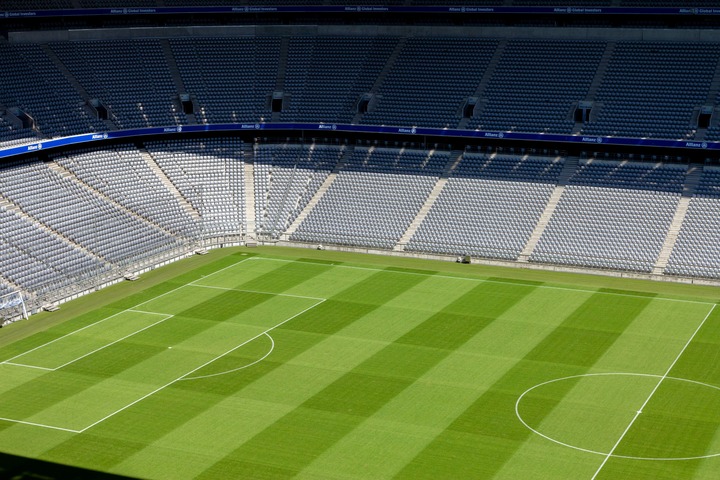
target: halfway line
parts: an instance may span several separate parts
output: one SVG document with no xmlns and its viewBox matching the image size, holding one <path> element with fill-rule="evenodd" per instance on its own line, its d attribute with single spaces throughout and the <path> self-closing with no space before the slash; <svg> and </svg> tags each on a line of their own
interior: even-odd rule
<svg viewBox="0 0 720 480">
<path fill-rule="evenodd" d="M 633 418 L 629 424 L 615 444 L 605 457 L 603 461 L 590 480 L 595 480 L 600 472 L 619 445 L 623 439 L 654 395 L 662 383 L 667 377 L 685 351 L 716 307 L 715 303 L 708 313 L 683 347 L 682 349 L 665 373 L 660 379 L 645 401 L 640 408 L 635 414 Z"/>
</svg>

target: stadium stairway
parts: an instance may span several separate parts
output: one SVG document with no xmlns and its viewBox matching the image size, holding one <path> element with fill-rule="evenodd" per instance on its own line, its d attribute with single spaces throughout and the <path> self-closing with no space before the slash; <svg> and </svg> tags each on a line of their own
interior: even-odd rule
<svg viewBox="0 0 720 480">
<path fill-rule="evenodd" d="M 249 246 L 253 246 L 257 245 L 256 210 L 255 200 L 254 167 L 254 151 L 251 144 L 247 143 L 244 146 L 244 170 L 245 200 L 246 238 L 245 243 Z"/>
<path fill-rule="evenodd" d="M 89 103 L 92 98 L 90 95 L 63 63 L 51 48 L 47 45 L 42 45 L 43 50 L 58 70 L 68 81 L 84 101 L 86 105 Z M 116 124 L 110 119 L 106 119 L 103 123 L 107 126 L 108 130 L 117 130 L 118 128 Z M 90 111 L 91 116 L 95 114 Z M 91 107 L 85 107 L 89 110 Z"/>
<path fill-rule="evenodd" d="M 480 99 L 474 110 L 473 117 L 479 116 L 484 108 L 485 104 L 485 100 L 483 98 L 483 93 L 491 79 L 495 70 L 503 55 L 508 41 L 507 39 L 502 39 L 498 44 L 488 65 L 475 91 L 472 96 L 477 97 Z M 471 118 L 463 118 L 459 123 L 457 127 L 458 129 L 462 129 L 466 128 Z"/>
<path fill-rule="evenodd" d="M 278 67 L 275 88 L 275 92 L 283 92 L 285 87 L 285 80 L 287 67 L 290 38 L 288 37 L 282 37 L 280 45 L 280 49 L 278 61 Z M 271 118 L 272 122 L 277 122 L 281 120 L 281 112 L 273 112 Z"/>
<path fill-rule="evenodd" d="M 569 180 L 578 167 L 579 158 L 575 156 L 571 156 L 566 158 L 564 166 L 559 178 L 557 186 L 555 187 L 535 228 L 523 250 L 518 257 L 518 262 L 527 263 L 538 242 L 545 230 L 556 208 Z"/>
<path fill-rule="evenodd" d="M 462 157 L 464 151 L 458 150 L 453 150 L 443 172 L 425 201 L 423 205 L 398 242 L 393 248 L 394 251 L 404 251 L 406 246 L 415 234 L 417 230 L 425 219 L 447 182 L 449 177 L 452 173 Z"/>
<path fill-rule="evenodd" d="M 160 41 L 166 60 L 167 65 L 170 72 L 178 94 L 183 93 L 189 93 L 186 89 L 174 56 L 168 39 L 164 39 Z M 188 124 L 197 124 L 196 118 L 194 114 L 186 114 L 186 117 Z M 180 99 L 178 95 L 177 101 L 179 106 Z M 180 108 L 181 112 L 182 108 Z"/>
<path fill-rule="evenodd" d="M 682 195 L 679 201 L 666 237 L 658 257 L 652 273 L 656 275 L 662 275 L 667 265 L 673 249 L 675 245 L 692 197 L 698 185 L 702 175 L 703 167 L 698 165 L 694 165 L 689 168 L 687 173 Z"/>
<path fill-rule="evenodd" d="M 373 94 L 377 94 L 389 72 L 391 71 L 397 59 L 400 55 L 406 43 L 407 39 L 405 38 L 401 38 L 396 45 L 393 51 L 389 57 L 385 65 L 376 79 L 373 85 L 368 93 Z M 352 120 L 352 124 L 359 124 L 363 116 L 363 113 L 357 113 Z"/>
<path fill-rule="evenodd" d="M 149 167 L 155 174 L 166 188 L 178 202 L 181 206 L 194 220 L 199 222 L 201 219 L 201 215 L 183 195 L 166 175 L 149 152 L 144 148 L 139 147 L 138 151 L 140 155 Z"/>
<path fill-rule="evenodd" d="M 607 42 L 605 50 L 596 70 L 594 78 L 589 88 L 585 101 L 594 101 L 595 97 L 605 75 L 616 45 L 616 42 Z M 596 104 L 591 112 L 591 120 L 595 120 L 598 111 L 602 106 L 601 104 Z M 584 126 L 584 123 L 576 123 L 572 131 L 573 134 L 579 134 Z"/>
<path fill-rule="evenodd" d="M 0 195 L 0 207 L 17 214 L 28 222 L 46 232 L 50 235 L 60 240 L 73 248 L 81 251 L 89 256 L 99 260 L 104 263 L 111 264 L 109 261 L 102 256 L 89 250 L 85 247 L 77 243 L 66 237 L 59 232 L 49 227 L 42 222 L 26 213 L 17 205 L 11 201 Z"/>
<path fill-rule="evenodd" d="M 282 240 L 289 240 L 292 234 L 295 233 L 300 225 L 307 217 L 312 210 L 319 202 L 328 190 L 336 178 L 339 172 L 350 158 L 351 158 L 354 151 L 354 146 L 347 146 L 342 156 L 331 173 L 326 178 L 315 194 L 300 213 L 282 236 Z"/>
<path fill-rule="evenodd" d="M 118 202 L 84 182 L 69 170 L 64 167 L 57 162 L 48 160 L 46 163 L 50 169 L 62 178 L 66 178 L 96 197 L 103 201 L 112 205 L 153 228 L 160 231 L 164 234 L 174 236 L 175 234 L 171 232 Z"/>
<path fill-rule="evenodd" d="M 711 118 L 710 129 L 717 130 L 720 123 L 720 116 L 717 111 L 716 99 L 720 96 L 720 62 L 718 62 L 713 79 L 712 80 L 705 103 L 705 105 L 715 105 L 715 110 Z M 695 135 L 695 139 L 700 140 L 705 140 L 708 128 L 698 128 Z"/>
</svg>

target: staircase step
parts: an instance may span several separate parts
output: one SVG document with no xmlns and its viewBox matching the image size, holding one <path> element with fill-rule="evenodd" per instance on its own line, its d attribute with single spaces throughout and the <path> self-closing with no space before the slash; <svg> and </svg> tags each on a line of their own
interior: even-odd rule
<svg viewBox="0 0 720 480">
<path fill-rule="evenodd" d="M 317 205 L 336 179 L 339 172 L 351 156 L 354 151 L 354 147 L 351 146 L 346 148 L 342 156 L 331 173 L 326 178 L 315 194 L 302 211 L 286 231 L 282 237 L 284 239 L 289 239 L 292 234 L 295 233 L 300 225 L 307 217 L 315 206 Z"/>
<path fill-rule="evenodd" d="M 244 166 L 245 203 L 246 215 L 245 213 L 246 223 L 246 245 L 250 246 L 250 243 L 256 242 L 257 238 L 255 193 L 254 182 L 254 163 L 245 157 Z"/>
<path fill-rule="evenodd" d="M 403 251 L 427 216 L 432 207 L 446 185 L 450 174 L 458 164 L 462 156 L 462 151 L 458 150 L 451 152 L 450 158 L 446 165 L 443 173 L 437 181 L 424 203 L 417 213 L 400 239 L 393 248 L 394 251 Z M 434 154 L 431 150 L 430 155 Z"/>
<path fill-rule="evenodd" d="M 159 225 L 140 215 L 134 211 L 129 209 L 120 203 L 109 197 L 100 191 L 89 185 L 77 177 L 71 172 L 61 165 L 54 161 L 47 161 L 46 163 L 50 169 L 55 172 L 58 176 L 71 181 L 82 188 L 90 194 L 103 201 L 110 204 L 147 225 L 166 234 L 174 235 L 168 231 Z"/>
<path fill-rule="evenodd" d="M 439 178 L 432 191 L 406 231 L 392 250 L 399 251 L 404 251 L 405 247 L 410 241 L 424 221 L 438 197 L 447 183 L 448 179 L 446 178 Z"/>
<path fill-rule="evenodd" d="M 663 275 L 666 267 L 678 238 L 683 223 L 693 195 L 701 178 L 703 169 L 702 166 L 691 166 L 687 173 L 682 195 L 678 202 L 675 212 L 662 247 L 657 259 L 652 273 L 656 275 Z"/>
<path fill-rule="evenodd" d="M 8 199 L 0 196 L 0 206 L 19 215 L 29 222 L 38 227 L 55 238 L 59 239 L 68 245 L 84 253 L 89 256 L 97 259 L 105 263 L 110 264 L 110 262 L 100 255 L 89 250 L 85 247 L 64 236 L 59 232 L 46 225 L 42 222 L 26 213 L 17 205 Z"/>
<path fill-rule="evenodd" d="M 182 207 L 194 220 L 199 222 L 201 219 L 201 215 L 183 195 L 165 173 L 152 156 L 145 148 L 139 148 L 139 153 L 149 167 L 160 180 L 167 189 L 179 203 Z"/>
<path fill-rule="evenodd" d="M 175 59 L 169 40 L 165 39 L 161 39 L 161 44 L 170 73 L 176 88 L 178 94 L 184 93 L 189 94 L 192 92 L 187 92 L 186 88 Z M 197 124 L 197 120 L 194 114 L 185 114 L 188 124 Z M 180 112 L 182 112 L 182 106 L 180 103 L 180 99 L 178 96 L 176 102 Z"/>
<path fill-rule="evenodd" d="M 399 40 L 390 56 L 388 58 L 383 68 L 374 83 L 369 92 L 365 93 L 377 94 L 384 82 L 388 74 L 392 69 L 397 59 L 400 55 L 408 39 L 404 37 Z M 363 117 L 363 113 L 357 113 L 352 120 L 351 124 L 358 124 Z"/>
<path fill-rule="evenodd" d="M 90 95 L 69 70 L 51 48 L 47 45 L 42 45 L 43 50 L 56 67 L 64 76 L 85 102 L 89 102 L 92 98 Z M 108 130 L 117 130 L 117 125 L 109 119 L 103 122 L 107 126 Z"/>
<path fill-rule="evenodd" d="M 578 157 L 567 157 L 559 179 L 558 183 L 552 193 L 535 227 L 524 248 L 518 258 L 520 263 L 528 262 L 551 218 L 564 192 L 566 184 L 572 174 L 576 170 L 578 163 Z"/>
<path fill-rule="evenodd" d="M 474 115 L 476 117 L 480 116 L 485 105 L 482 99 L 483 94 L 493 75 L 503 55 L 507 45 L 508 40 L 504 39 L 501 39 L 480 80 L 472 96 L 477 97 L 482 100 L 476 105 Z M 457 128 L 465 128 L 471 119 L 462 119 Z"/>
</svg>

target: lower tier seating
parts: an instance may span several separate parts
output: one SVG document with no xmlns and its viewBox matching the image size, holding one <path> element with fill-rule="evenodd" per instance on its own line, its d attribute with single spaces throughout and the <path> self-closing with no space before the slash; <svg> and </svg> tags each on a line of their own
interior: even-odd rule
<svg viewBox="0 0 720 480">
<path fill-rule="evenodd" d="M 277 239 L 289 237 L 292 241 L 414 252 L 517 260 L 521 256 L 532 262 L 650 273 L 657 267 L 663 245 L 670 246 L 668 231 L 679 207 L 689 206 L 664 273 L 674 275 L 720 278 L 720 168 L 706 166 L 691 200 L 681 200 L 688 176 L 688 165 L 583 159 L 576 165 L 564 157 L 467 151 L 461 153 L 437 149 L 308 144 L 254 144 L 253 149 L 234 138 L 154 141 L 146 144 L 147 155 L 139 146 L 121 144 L 95 151 L 73 151 L 45 159 L 33 158 L 0 166 L 0 295 L 14 288 L 32 294 L 69 289 L 107 274 L 132 270 L 134 265 L 195 248 L 198 242 L 252 233 L 247 231 L 245 160 L 253 157 L 255 215 L 256 233 Z"/>
</svg>

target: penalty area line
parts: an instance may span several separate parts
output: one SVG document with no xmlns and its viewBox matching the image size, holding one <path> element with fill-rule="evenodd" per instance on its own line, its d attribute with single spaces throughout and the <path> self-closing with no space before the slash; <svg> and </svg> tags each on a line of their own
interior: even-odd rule
<svg viewBox="0 0 720 480">
<path fill-rule="evenodd" d="M 4 421 L 14 423 L 21 424 L 50 429 L 63 431 L 71 433 L 81 433 L 81 431 L 79 430 L 72 429 L 50 425 L 32 422 L 21 420 L 0 417 L 0 421 Z"/>
<path fill-rule="evenodd" d="M 270 295 L 275 296 L 296 298 L 314 300 L 326 300 L 325 298 L 283 293 L 270 292 L 242 289 L 215 286 L 209 285 L 205 285 L 193 283 L 189 283 L 188 286 L 196 287 L 201 288 L 214 289 L 226 291 L 234 291 L 247 293 L 251 293 L 263 295 Z"/>
<path fill-rule="evenodd" d="M 145 312 L 136 309 L 141 306 L 189 286 L 198 286 L 193 284 L 196 280 L 184 284 L 130 307 L 101 319 L 97 321 L 72 331 L 59 337 L 40 345 L 0 362 L 0 364 L 5 364 L 23 366 L 33 368 L 33 366 L 14 363 L 12 361 L 32 352 L 40 349 L 80 332 L 127 312 L 147 313 L 157 315 L 167 315 L 167 314 L 155 312 Z M 249 257 L 222 268 L 205 276 L 204 278 L 208 277 L 225 270 L 236 266 L 253 258 Z M 42 369 L 44 367 L 35 367 Z"/>
<path fill-rule="evenodd" d="M 151 396 L 182 380 L 184 380 L 196 372 L 207 366 L 231 353 L 262 336 L 281 326 L 316 307 L 325 302 L 324 299 L 299 312 L 232 348 L 175 379 L 161 386 L 102 418 L 80 430 L 76 433 L 82 433 L 95 426 L 107 420 Z"/>
</svg>

